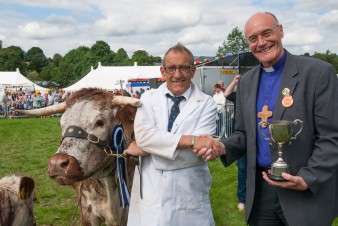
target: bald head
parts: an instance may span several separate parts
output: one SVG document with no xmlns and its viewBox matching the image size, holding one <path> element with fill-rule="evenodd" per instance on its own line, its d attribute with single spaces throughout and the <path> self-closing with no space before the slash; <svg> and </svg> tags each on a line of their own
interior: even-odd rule
<svg viewBox="0 0 338 226">
<path fill-rule="evenodd" d="M 268 20 L 270 20 L 277 25 L 279 24 L 277 17 L 273 14 L 269 12 L 260 12 L 253 14 L 246 22 L 244 27 L 244 31 L 246 38 L 247 36 L 247 30 L 248 24 L 252 23 L 253 21 L 257 21 L 257 19 L 261 19 L 264 18 Z"/>
<path fill-rule="evenodd" d="M 267 12 L 259 12 L 251 16 L 247 21 L 244 28 L 245 36 L 248 42 L 251 53 L 262 63 L 264 67 L 270 67 L 274 65 L 283 55 L 284 51 L 282 41 L 282 39 L 284 36 L 283 26 L 279 23 L 275 15 L 271 13 Z"/>
</svg>

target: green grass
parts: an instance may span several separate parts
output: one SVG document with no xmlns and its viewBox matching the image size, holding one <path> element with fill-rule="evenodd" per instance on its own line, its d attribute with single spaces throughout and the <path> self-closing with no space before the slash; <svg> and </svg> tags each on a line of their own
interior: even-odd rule
<svg viewBox="0 0 338 226">
<path fill-rule="evenodd" d="M 77 205 L 77 200 L 75 190 L 69 186 L 61 186 L 48 177 L 47 170 L 49 158 L 54 154 L 58 147 L 61 134 L 59 126 L 59 118 L 26 118 L 22 119 L 0 119 L 0 178 L 6 175 L 13 173 L 26 175 L 34 178 L 36 185 L 36 190 L 37 202 L 35 205 L 35 214 L 38 226 L 60 226 L 69 225 Z M 213 182 L 211 190 L 211 202 L 216 225 L 219 226 L 245 226 L 244 213 L 237 211 L 237 198 L 236 194 L 237 182 L 237 169 L 234 164 L 227 168 L 223 167 L 219 159 L 210 163 L 209 165 L 213 178 Z M 79 211 L 77 211 L 71 225 L 79 225 Z M 338 226 L 338 219 L 335 220 L 334 226 Z"/>
<path fill-rule="evenodd" d="M 6 175 L 14 173 L 26 175 L 34 178 L 36 186 L 36 193 L 37 201 L 35 204 L 35 214 L 38 225 L 67 225 L 71 218 L 75 209 L 77 201 L 75 191 L 71 186 L 61 186 L 48 177 L 47 173 L 48 161 L 50 157 L 54 154 L 58 146 L 61 134 L 59 126 L 59 118 L 26 118 L 24 119 L 0 119 L 0 178 Z M 79 224 L 79 215 L 77 215 L 72 225 Z"/>
</svg>

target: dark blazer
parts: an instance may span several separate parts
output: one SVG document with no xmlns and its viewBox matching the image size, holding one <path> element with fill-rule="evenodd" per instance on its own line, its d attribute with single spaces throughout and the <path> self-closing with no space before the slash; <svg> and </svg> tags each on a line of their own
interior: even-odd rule
<svg viewBox="0 0 338 226">
<path fill-rule="evenodd" d="M 302 177 L 310 188 L 305 191 L 297 191 L 289 189 L 277 189 L 280 203 L 289 226 L 330 225 L 337 214 L 338 192 L 338 176 L 337 172 L 338 164 L 338 81 L 336 73 L 331 65 L 320 60 L 308 57 L 294 56 L 286 51 L 286 59 L 278 94 L 275 110 L 273 114 L 273 120 L 284 120 L 293 121 L 298 118 L 304 122 L 303 129 L 296 140 L 292 140 L 292 145 L 283 145 L 283 158 L 290 166 L 290 174 Z M 235 132 L 227 139 L 223 140 L 227 153 L 220 158 L 226 167 L 247 152 L 247 174 L 246 220 L 248 220 L 251 212 L 255 193 L 256 169 L 256 101 L 261 67 L 257 66 L 242 76 L 237 88 L 236 121 Z M 285 88 L 289 88 L 294 101 L 292 107 L 284 108 L 282 104 L 283 95 L 281 91 Z M 271 161 L 274 162 L 277 158 L 277 148 L 274 144 L 271 148 Z"/>
</svg>

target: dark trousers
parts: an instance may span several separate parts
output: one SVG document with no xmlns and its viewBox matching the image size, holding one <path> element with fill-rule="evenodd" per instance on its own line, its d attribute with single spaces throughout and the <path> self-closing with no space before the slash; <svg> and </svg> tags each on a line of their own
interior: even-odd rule
<svg viewBox="0 0 338 226">
<path fill-rule="evenodd" d="M 262 174 L 261 170 L 257 170 L 256 179 L 256 187 L 254 201 L 252 210 L 250 214 L 249 220 L 248 222 L 250 226 L 288 226 L 280 204 L 277 192 L 277 188 L 270 185 L 262 178 Z"/>
</svg>

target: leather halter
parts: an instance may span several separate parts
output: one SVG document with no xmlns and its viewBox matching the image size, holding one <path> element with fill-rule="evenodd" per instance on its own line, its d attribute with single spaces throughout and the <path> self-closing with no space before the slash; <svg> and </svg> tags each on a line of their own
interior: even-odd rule
<svg viewBox="0 0 338 226">
<path fill-rule="evenodd" d="M 67 137 L 72 137 L 76 138 L 85 139 L 89 141 L 94 144 L 95 144 L 102 148 L 107 154 L 114 154 L 114 153 L 109 144 L 109 142 L 100 139 L 100 138 L 93 134 L 88 133 L 83 129 L 80 127 L 73 125 L 72 125 L 68 127 L 65 132 L 61 139 L 61 144 L 63 140 L 63 139 Z M 110 153 L 106 152 L 109 151 Z"/>
</svg>

